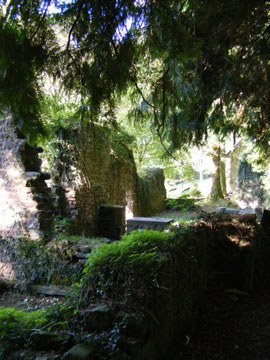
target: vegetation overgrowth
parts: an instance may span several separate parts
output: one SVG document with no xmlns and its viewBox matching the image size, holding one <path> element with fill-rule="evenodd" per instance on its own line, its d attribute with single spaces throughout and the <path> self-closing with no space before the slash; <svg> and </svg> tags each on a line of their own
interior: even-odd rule
<svg viewBox="0 0 270 360">
<path fill-rule="evenodd" d="M 114 124 L 116 119 L 116 109 L 126 95 L 130 98 L 131 117 L 137 121 L 146 120 L 152 123 L 158 136 L 164 140 L 170 151 L 183 145 L 203 141 L 210 128 L 221 136 L 229 133 L 244 134 L 251 138 L 266 154 L 268 150 L 269 128 L 268 85 L 269 1 L 248 1 L 240 2 L 220 0 L 212 4 L 204 0 L 197 2 L 186 0 L 182 1 L 150 2 L 127 1 L 123 2 L 55 1 L 53 9 L 51 0 L 28 1 L 23 3 L 17 0 L 11 2 L 3 1 L 0 8 L 0 37 L 1 41 L 0 66 L 1 70 L 0 85 L 0 96 L 1 110 L 10 109 L 24 134 L 33 140 L 42 134 L 41 116 L 43 100 L 48 94 L 47 78 L 60 90 L 60 98 L 75 104 L 75 112 L 81 120 L 86 119 Z M 70 114 L 68 110 L 64 117 L 68 120 Z"/>
<path fill-rule="evenodd" d="M 45 326 L 48 321 L 46 311 L 42 310 L 27 312 L 13 308 L 0 308 L 0 336 L 1 340 L 0 345 L 0 359 L 4 359 L 11 350 L 13 351 L 18 348 L 19 348 L 29 340 L 29 336 L 32 329 L 39 329 Z"/>
<path fill-rule="evenodd" d="M 174 232 L 169 232 L 149 230 L 136 230 L 127 235 L 123 236 L 121 240 L 110 244 L 104 244 L 90 254 L 85 266 L 83 276 L 78 289 L 81 299 L 97 295 L 105 297 L 109 294 L 118 296 L 123 292 L 127 297 L 137 292 L 139 282 L 143 287 L 147 286 L 146 292 L 150 291 L 151 287 L 155 286 L 156 277 L 161 267 L 171 259 L 171 254 L 183 251 L 182 256 L 188 247 L 191 259 L 195 258 L 195 254 L 190 254 L 190 247 L 192 247 L 192 240 L 188 246 L 185 237 L 191 238 L 188 235 L 194 232 L 194 228 L 188 226 L 179 228 L 176 228 Z"/>
</svg>

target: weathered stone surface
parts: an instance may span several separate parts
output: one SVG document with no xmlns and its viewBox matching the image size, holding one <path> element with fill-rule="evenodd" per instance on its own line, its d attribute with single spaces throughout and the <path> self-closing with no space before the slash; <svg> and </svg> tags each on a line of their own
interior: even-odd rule
<svg viewBox="0 0 270 360">
<path fill-rule="evenodd" d="M 149 172 L 146 181 L 140 181 L 136 168 L 132 153 L 126 146 L 120 154 L 115 150 L 115 144 L 111 143 L 108 132 L 101 127 L 91 124 L 81 132 L 74 132 L 73 141 L 66 150 L 66 156 L 72 159 L 72 167 L 67 166 L 66 172 L 60 172 L 55 189 L 57 197 L 57 201 L 60 208 L 60 213 L 71 218 L 74 222 L 73 231 L 88 236 L 97 235 L 99 228 L 99 209 L 102 204 L 120 205 L 125 207 L 126 218 L 141 214 L 148 216 L 164 209 L 164 200 L 166 196 L 166 192 L 164 184 L 164 175 L 161 169 Z M 117 234 L 122 233 L 122 223 L 117 230 Z M 57 163 L 55 170 L 57 172 Z"/>
<path fill-rule="evenodd" d="M 77 251 L 84 254 L 88 254 L 90 253 L 92 249 L 91 245 L 81 244 L 79 244 L 76 248 Z"/>
<path fill-rule="evenodd" d="M 5 118 L 0 118 L 0 193 L 0 236 L 18 238 L 22 236 L 30 237 L 31 240 L 37 240 L 41 238 L 50 231 L 50 223 L 39 218 L 40 214 L 39 199 L 34 196 L 37 194 L 41 194 L 50 199 L 50 191 L 45 182 L 41 179 L 40 170 L 41 160 L 39 159 L 37 150 L 33 147 L 29 146 L 24 139 L 18 138 L 18 134 L 16 128 L 10 115 L 6 115 Z M 52 199 L 41 205 L 44 209 L 53 209 Z"/>
<path fill-rule="evenodd" d="M 120 344 L 120 347 L 122 351 L 129 355 L 134 356 L 138 355 L 139 351 L 140 353 L 141 345 L 141 341 L 138 339 L 129 338 L 127 339 L 123 339 Z"/>
<path fill-rule="evenodd" d="M 73 338 L 71 335 L 63 333 L 62 334 L 58 333 L 41 331 L 36 331 L 31 334 L 30 339 L 31 347 L 36 350 L 57 350 L 64 349 L 68 347 L 72 344 L 73 340 Z"/>
<path fill-rule="evenodd" d="M 97 358 L 96 355 L 96 349 L 95 345 L 91 344 L 78 344 L 74 346 L 71 349 L 66 352 L 62 358 L 62 360 L 93 360 Z"/>
<path fill-rule="evenodd" d="M 111 327 L 113 323 L 113 316 L 111 310 L 108 305 L 98 305 L 84 313 L 84 317 L 85 325 L 87 329 L 87 330 L 91 331 L 100 330 L 105 330 L 111 328 Z"/>
<path fill-rule="evenodd" d="M 125 319 L 125 333 L 129 336 L 135 336 L 142 335 L 146 327 L 145 324 L 146 324 L 145 317 L 141 315 L 135 314 L 131 315 Z"/>
<path fill-rule="evenodd" d="M 38 294 L 48 295 L 51 296 L 66 296 L 70 293 L 70 289 L 69 287 L 61 286 L 49 286 L 33 285 L 32 288 L 32 290 Z"/>
<path fill-rule="evenodd" d="M 76 259 L 80 260 L 81 259 L 86 260 L 88 258 L 89 254 L 90 253 L 84 253 L 78 252 L 76 253 L 75 253 L 73 257 L 74 257 L 75 261 Z"/>
<path fill-rule="evenodd" d="M 28 181 L 29 180 L 37 180 L 35 179 L 40 178 L 40 174 L 39 172 L 31 171 L 27 171 L 26 173 L 25 171 L 25 175 Z"/>
<path fill-rule="evenodd" d="M 221 213 L 225 213 L 233 215 L 238 215 L 240 213 L 240 209 L 235 208 L 223 207 L 217 207 L 216 210 L 216 212 Z"/>
<path fill-rule="evenodd" d="M 131 231 L 140 229 L 141 230 L 147 229 L 158 230 L 162 230 L 166 228 L 173 220 L 174 219 L 162 218 L 142 217 L 133 217 L 135 218 L 128 219 L 127 222 L 127 233 L 131 232 Z"/>
<path fill-rule="evenodd" d="M 139 209 L 138 213 L 134 213 L 134 215 L 147 216 L 151 216 L 164 210 L 166 206 L 165 204 L 166 194 L 166 190 L 164 185 L 165 179 L 163 169 L 157 168 L 150 168 L 145 170 L 145 175 L 141 177 L 141 175 L 138 179 L 137 195 L 139 204 Z"/>
<path fill-rule="evenodd" d="M 124 234 L 125 230 L 125 211 L 124 213 L 125 207 L 117 205 L 110 205 L 101 205 L 99 212 L 99 234 L 106 237 L 110 239 L 120 239 L 123 234 Z"/>
</svg>

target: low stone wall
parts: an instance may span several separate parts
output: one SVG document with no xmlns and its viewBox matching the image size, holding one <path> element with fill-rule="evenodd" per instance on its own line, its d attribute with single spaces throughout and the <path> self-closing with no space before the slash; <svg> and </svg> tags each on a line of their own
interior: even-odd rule
<svg viewBox="0 0 270 360">
<path fill-rule="evenodd" d="M 44 237 L 50 229 L 50 225 L 52 222 L 52 201 L 49 189 L 43 179 L 47 176 L 40 172 L 41 161 L 37 154 L 42 150 L 37 147 L 32 147 L 27 144 L 26 140 L 19 137 L 10 115 L 0 119 L 0 193 L 0 236 L 17 238 L 23 236 L 30 238 L 32 240 L 37 240 Z"/>
</svg>

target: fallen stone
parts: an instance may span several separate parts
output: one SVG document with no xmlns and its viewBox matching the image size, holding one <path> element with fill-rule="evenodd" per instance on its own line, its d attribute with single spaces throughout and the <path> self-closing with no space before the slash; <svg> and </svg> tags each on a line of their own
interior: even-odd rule
<svg viewBox="0 0 270 360">
<path fill-rule="evenodd" d="M 84 318 L 86 329 L 90 331 L 101 330 L 106 330 L 112 327 L 113 323 L 113 318 L 111 310 L 108 305 L 98 305 L 84 313 Z"/>
<path fill-rule="evenodd" d="M 27 171 L 29 172 L 25 172 L 25 175 L 28 180 L 36 180 L 38 177 L 39 179 L 41 174 L 39 172 L 33 171 Z"/>
<path fill-rule="evenodd" d="M 145 318 L 141 315 L 131 315 L 125 319 L 125 331 L 128 336 L 135 336 L 142 335 L 146 327 L 145 324 Z"/>
<path fill-rule="evenodd" d="M 49 286 L 33 285 L 32 288 L 32 290 L 38 294 L 42 294 L 52 296 L 65 296 L 69 294 L 70 290 L 70 288 L 65 286 Z"/>
<path fill-rule="evenodd" d="M 220 213 L 224 213 L 232 215 L 239 215 L 240 211 L 240 209 L 231 208 L 227 207 L 217 207 L 216 210 L 216 212 Z"/>
<path fill-rule="evenodd" d="M 127 339 L 122 339 L 120 343 L 120 347 L 122 351 L 129 355 L 133 356 L 137 355 L 140 350 L 141 346 L 141 341 L 138 339 L 129 338 Z"/>
<path fill-rule="evenodd" d="M 91 344 L 78 344 L 74 346 L 63 355 L 62 360 L 92 360 L 96 359 L 96 349 L 95 345 Z"/>
<path fill-rule="evenodd" d="M 142 230 L 147 229 L 158 230 L 162 230 L 166 228 L 173 220 L 173 219 L 164 218 L 146 217 L 134 217 L 132 218 L 127 220 L 127 233 L 128 233 L 134 230 Z"/>
<path fill-rule="evenodd" d="M 87 245 L 81 244 L 77 246 L 77 251 L 81 253 L 88 254 L 90 253 L 92 248 L 91 249 L 91 245 Z"/>
<path fill-rule="evenodd" d="M 31 334 L 30 339 L 31 347 L 36 350 L 53 350 L 64 349 L 68 347 L 72 344 L 73 340 L 73 336 L 63 333 L 59 333 L 40 331 L 36 331 Z"/>
<path fill-rule="evenodd" d="M 256 211 L 252 208 L 247 208 L 243 209 L 240 209 L 239 213 L 240 215 L 243 214 L 255 214 Z"/>
<path fill-rule="evenodd" d="M 75 261 L 77 258 L 78 260 L 85 259 L 86 261 L 87 257 L 88 259 L 89 253 L 85 253 L 77 252 L 79 253 L 75 253 L 73 257 L 74 257 Z"/>
</svg>

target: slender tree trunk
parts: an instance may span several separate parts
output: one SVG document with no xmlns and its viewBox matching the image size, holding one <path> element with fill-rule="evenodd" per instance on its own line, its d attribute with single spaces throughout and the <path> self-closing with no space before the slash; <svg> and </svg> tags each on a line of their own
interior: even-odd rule
<svg viewBox="0 0 270 360">
<path fill-rule="evenodd" d="M 220 154 L 220 164 L 219 169 L 220 167 L 220 173 L 221 189 L 223 194 L 223 198 L 226 197 L 227 193 L 226 178 L 226 174 L 225 151 L 224 147 L 221 147 Z"/>
<path fill-rule="evenodd" d="M 213 162 L 215 166 L 215 170 L 211 191 L 209 196 L 212 200 L 216 200 L 220 198 L 223 200 L 226 194 L 226 186 L 225 167 L 225 163 L 222 154 L 225 151 L 222 151 L 220 145 L 215 145 L 211 154 Z"/>
</svg>

